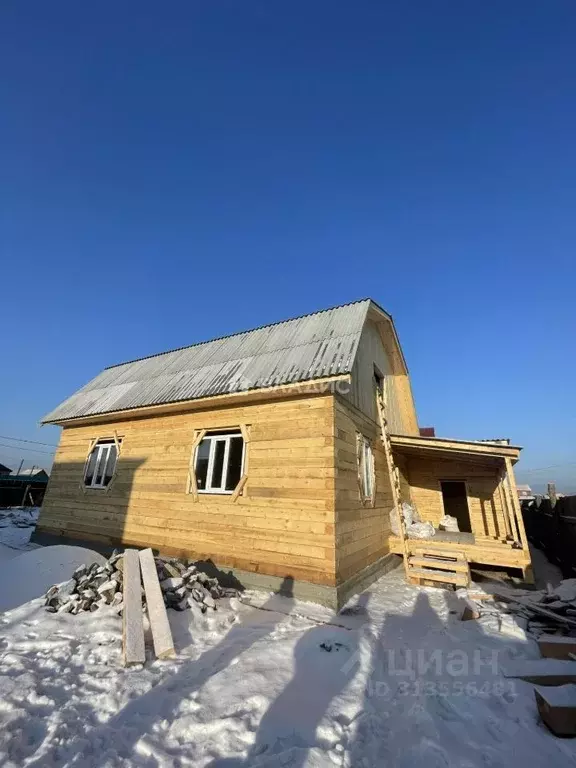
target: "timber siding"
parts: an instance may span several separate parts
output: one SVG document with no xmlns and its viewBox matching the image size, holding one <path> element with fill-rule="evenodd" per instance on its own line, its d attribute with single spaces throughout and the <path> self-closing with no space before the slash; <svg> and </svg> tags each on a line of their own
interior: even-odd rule
<svg viewBox="0 0 576 768">
<path fill-rule="evenodd" d="M 505 537 L 505 526 L 499 487 L 499 475 L 495 468 L 471 462 L 448 459 L 423 459 L 416 457 L 409 457 L 406 463 L 412 501 L 424 521 L 432 522 L 436 528 L 444 514 L 442 495 L 440 484 L 440 480 L 462 480 L 466 482 L 468 501 L 472 531 L 477 537 Z"/>
<path fill-rule="evenodd" d="M 389 514 L 393 506 L 393 500 L 385 454 L 381 441 L 379 426 L 341 398 L 335 397 L 336 453 L 336 503 L 335 507 L 336 523 L 336 580 L 340 584 L 389 553 L 389 543 L 390 529 Z M 358 432 L 371 441 L 374 454 L 376 489 L 374 505 L 364 504 L 361 499 L 358 476 L 356 437 Z"/>
<path fill-rule="evenodd" d="M 124 420 L 86 426 L 67 426 L 63 430 L 38 528 L 39 532 L 112 544 L 151 546 L 167 553 L 214 560 L 215 564 L 281 577 L 289 575 L 299 580 L 332 586 L 336 584 L 334 522 L 335 471 L 334 458 L 335 445 L 334 398 L 330 394 L 234 407 Z M 186 491 L 194 430 L 236 427 L 240 424 L 250 425 L 248 481 L 241 496 L 234 503 L 229 496 L 200 494 L 197 502 Z M 90 440 L 112 436 L 115 430 L 123 442 L 116 476 L 108 490 L 83 489 L 83 473 Z"/>
</svg>

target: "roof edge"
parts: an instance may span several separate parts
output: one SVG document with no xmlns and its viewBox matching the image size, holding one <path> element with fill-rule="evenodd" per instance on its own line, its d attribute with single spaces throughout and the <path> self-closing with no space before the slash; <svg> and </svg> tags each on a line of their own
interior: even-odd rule
<svg viewBox="0 0 576 768">
<path fill-rule="evenodd" d="M 351 373 L 345 373 L 314 379 L 288 383 L 267 387 L 263 387 L 215 395 L 206 395 L 195 398 L 132 407 L 114 411 L 104 411 L 97 413 L 67 418 L 59 418 L 39 421 L 42 426 L 47 425 L 67 426 L 76 423 L 100 422 L 122 418 L 135 418 L 139 415 L 144 416 L 157 413 L 208 408 L 214 403 L 214 407 L 224 407 L 242 400 L 255 402 L 268 399 L 279 399 L 283 397 L 289 397 L 331 394 L 331 385 L 350 380 Z"/>
<path fill-rule="evenodd" d="M 369 297 L 333 306 L 323 309 L 309 312 L 282 320 L 269 323 L 228 334 L 223 335 L 175 348 L 129 360 L 123 361 L 103 368 L 102 371 L 108 370 L 130 364 L 193 348 L 205 345 L 213 342 L 236 337 L 248 333 L 274 327 L 290 322 L 302 319 L 313 315 L 317 315 L 362 303 L 373 304 L 392 321 L 391 316 Z"/>
</svg>

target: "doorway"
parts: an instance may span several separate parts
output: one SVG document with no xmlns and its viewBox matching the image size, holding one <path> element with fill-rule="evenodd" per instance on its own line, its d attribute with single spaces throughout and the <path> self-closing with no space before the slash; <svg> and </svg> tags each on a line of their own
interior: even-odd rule
<svg viewBox="0 0 576 768">
<path fill-rule="evenodd" d="M 472 532 L 471 522 L 468 504 L 466 484 L 464 481 L 440 481 L 444 510 L 444 514 L 454 517 L 458 522 L 458 527 L 461 532 Z"/>
</svg>

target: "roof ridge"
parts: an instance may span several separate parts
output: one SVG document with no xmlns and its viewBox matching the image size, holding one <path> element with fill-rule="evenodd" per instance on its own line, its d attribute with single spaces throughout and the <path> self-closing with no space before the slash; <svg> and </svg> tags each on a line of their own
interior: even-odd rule
<svg viewBox="0 0 576 768">
<path fill-rule="evenodd" d="M 378 304 L 368 297 L 315 311 L 271 323 L 267 323 L 262 325 L 202 341 L 172 349 L 144 356 L 105 367 L 103 371 L 108 370 L 165 355 L 222 340 L 231 338 L 256 331 L 262 330 L 266 328 L 278 326 L 283 324 L 315 315 L 321 314 L 346 307 L 367 302 L 373 303 L 380 308 Z"/>
</svg>

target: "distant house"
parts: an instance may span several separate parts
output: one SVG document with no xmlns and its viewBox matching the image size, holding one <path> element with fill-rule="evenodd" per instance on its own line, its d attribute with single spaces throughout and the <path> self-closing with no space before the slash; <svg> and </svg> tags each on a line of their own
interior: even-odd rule
<svg viewBox="0 0 576 768">
<path fill-rule="evenodd" d="M 526 484 L 517 484 L 517 490 L 518 496 L 520 501 L 530 500 L 534 499 L 534 495 L 530 486 Z"/>
<path fill-rule="evenodd" d="M 38 506 L 42 504 L 49 478 L 48 474 L 44 469 L 37 467 L 14 473 L 9 471 L 5 475 L 0 471 L 0 507 L 7 507 L 25 505 Z"/>
<path fill-rule="evenodd" d="M 6 475 L 10 475 L 12 471 L 11 469 L 4 465 L 0 463 L 0 476 Z"/>
<path fill-rule="evenodd" d="M 22 470 L 17 474 L 11 475 L 11 479 L 21 479 L 30 481 L 36 483 L 47 483 L 49 479 L 49 475 L 44 469 L 37 467 L 32 467 L 34 468 Z"/>
</svg>

